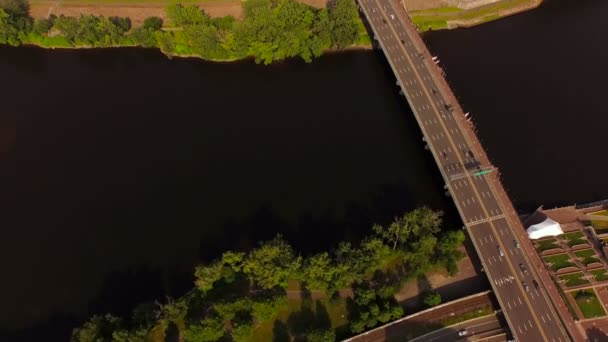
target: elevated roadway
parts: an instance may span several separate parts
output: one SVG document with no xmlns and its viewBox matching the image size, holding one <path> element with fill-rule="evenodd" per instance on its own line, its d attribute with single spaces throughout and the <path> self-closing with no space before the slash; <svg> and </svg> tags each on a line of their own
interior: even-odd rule
<svg viewBox="0 0 608 342">
<path fill-rule="evenodd" d="M 507 337 L 503 329 L 499 318 L 494 314 L 470 320 L 437 330 L 428 334 L 412 339 L 411 342 L 432 342 L 455 341 L 507 341 Z M 462 331 L 467 331 L 463 334 L 458 333 Z"/>
<path fill-rule="evenodd" d="M 510 202 L 484 150 L 447 84 L 438 71 L 433 59 L 404 11 L 398 2 L 386 0 L 358 0 L 360 8 L 365 15 L 370 26 L 389 63 L 422 131 L 424 139 L 437 164 L 451 196 L 471 238 L 513 335 L 517 341 L 546 341 L 563 342 L 571 340 L 544 287 L 537 272 L 545 272 L 533 264 L 523 251 L 532 248 L 528 239 L 522 236 L 523 228 L 519 219 L 515 216 Z M 524 250 L 520 244 L 527 244 Z"/>
</svg>

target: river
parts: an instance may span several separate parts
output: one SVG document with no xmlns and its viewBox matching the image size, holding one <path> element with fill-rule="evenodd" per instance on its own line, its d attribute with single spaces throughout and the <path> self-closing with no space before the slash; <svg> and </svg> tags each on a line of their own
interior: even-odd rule
<svg viewBox="0 0 608 342">
<path fill-rule="evenodd" d="M 0 327 L 2 340 L 27 339 L 43 336 L 65 339 L 74 322 L 90 313 L 110 311 L 124 315 L 137 301 L 179 294 L 191 286 L 192 267 L 200 260 L 211 259 L 227 248 L 248 248 L 281 232 L 299 250 L 307 254 L 330 246 L 342 239 L 356 239 L 367 233 L 372 222 L 386 223 L 397 214 L 420 205 L 446 210 L 448 226 L 459 225 L 430 155 L 422 147 L 420 131 L 394 85 L 394 80 L 380 52 L 361 51 L 327 55 L 311 64 L 291 61 L 266 67 L 248 61 L 228 64 L 209 63 L 194 59 L 168 59 L 154 51 L 131 49 L 76 51 L 0 48 L 0 91 L 3 101 L 0 122 L 0 217 L 3 235 L 0 244 L 0 265 L 6 280 L 0 284 L 5 314 Z M 606 143 L 608 120 L 602 95 L 607 77 L 608 49 L 603 39 L 608 3 L 599 0 L 579 2 L 552 0 L 538 10 L 467 30 L 426 33 L 425 38 L 447 72 L 448 78 L 465 109 L 471 112 L 492 160 L 501 170 L 506 186 L 520 211 L 542 204 L 557 205 L 608 198 Z M 15 142 L 19 125 L 19 149 Z"/>
</svg>

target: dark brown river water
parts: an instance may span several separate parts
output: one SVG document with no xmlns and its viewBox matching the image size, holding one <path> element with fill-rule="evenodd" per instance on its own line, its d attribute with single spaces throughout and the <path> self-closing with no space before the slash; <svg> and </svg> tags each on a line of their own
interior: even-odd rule
<svg viewBox="0 0 608 342">
<path fill-rule="evenodd" d="M 445 198 L 435 166 L 420 140 L 420 132 L 403 99 L 396 92 L 393 78 L 380 52 L 365 51 L 328 55 L 310 64 L 293 61 L 266 67 L 247 62 L 220 64 L 191 60 L 169 60 L 157 52 L 134 49 L 86 51 L 50 51 L 28 48 L 0 48 L 0 201 L 0 254 L 2 313 L 0 340 L 66 339 L 74 323 L 91 313 L 111 311 L 123 315 L 138 301 L 179 294 L 191 286 L 192 267 L 200 260 L 211 259 L 227 248 L 247 248 L 280 232 L 305 254 L 331 246 L 341 239 L 356 239 L 367 233 L 372 222 L 383 223 L 415 206 L 426 205 L 447 211 L 448 226 L 459 227 L 451 202 Z M 606 105 L 608 2 L 552 0 L 538 10 L 472 29 L 424 35 L 432 51 L 438 56 L 458 97 L 477 123 L 478 131 L 518 208 L 524 212 L 541 204 L 554 205 L 586 202 L 608 198 L 607 115 Z"/>
</svg>

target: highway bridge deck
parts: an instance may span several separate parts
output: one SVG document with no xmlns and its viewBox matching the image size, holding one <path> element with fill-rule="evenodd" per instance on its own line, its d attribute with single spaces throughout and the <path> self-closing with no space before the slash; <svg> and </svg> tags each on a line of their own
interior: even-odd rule
<svg viewBox="0 0 608 342">
<path fill-rule="evenodd" d="M 511 330 L 517 341 L 558 341 L 563 342 L 579 338 L 572 331 L 572 322 L 566 321 L 566 327 L 557 312 L 562 306 L 554 307 L 547 291 L 551 289 L 547 276 L 542 269 L 535 267 L 534 251 L 512 206 L 490 161 L 436 64 L 400 4 L 394 0 L 358 0 L 359 5 L 384 53 L 413 112 L 456 206 L 471 238 Z"/>
</svg>

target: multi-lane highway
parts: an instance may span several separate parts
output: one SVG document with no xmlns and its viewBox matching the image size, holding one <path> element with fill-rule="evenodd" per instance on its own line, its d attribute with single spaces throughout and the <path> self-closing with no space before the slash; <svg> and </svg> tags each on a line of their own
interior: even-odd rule
<svg viewBox="0 0 608 342">
<path fill-rule="evenodd" d="M 519 341 L 570 341 L 569 337 L 538 277 L 536 270 L 522 249 L 521 244 L 530 241 L 520 241 L 516 229 L 523 230 L 521 223 L 508 213 L 511 203 L 507 203 L 486 156 L 472 130 L 449 88 L 436 69 L 434 61 L 409 20 L 396 0 L 357 0 L 382 49 L 413 112 L 442 175 L 475 247 L 514 337 Z"/>
<path fill-rule="evenodd" d="M 415 338 L 410 342 L 432 342 L 455 341 L 489 341 L 502 342 L 507 341 L 507 337 L 502 327 L 501 321 L 497 315 L 490 315 L 470 320 L 437 330 L 428 334 Z"/>
</svg>

